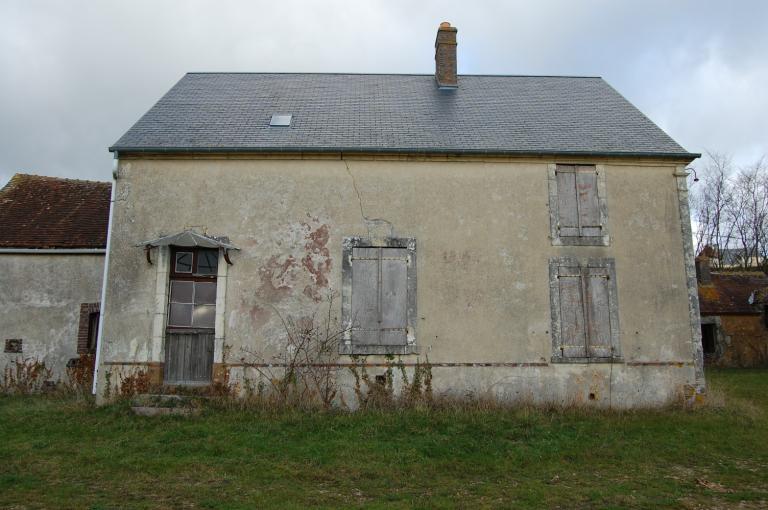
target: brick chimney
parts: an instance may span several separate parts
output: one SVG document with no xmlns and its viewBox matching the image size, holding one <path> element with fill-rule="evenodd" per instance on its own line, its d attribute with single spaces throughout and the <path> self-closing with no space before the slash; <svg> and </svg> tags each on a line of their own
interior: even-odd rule
<svg viewBox="0 0 768 510">
<path fill-rule="evenodd" d="M 442 22 L 438 29 L 435 44 L 435 76 L 439 88 L 444 89 L 453 89 L 458 88 L 457 73 L 457 41 L 456 39 L 457 29 L 451 26 L 449 22 Z"/>
<path fill-rule="evenodd" d="M 710 263 L 710 256 L 712 252 L 712 248 L 707 245 L 695 259 L 695 264 L 697 280 L 700 284 L 707 285 L 712 283 Z"/>
</svg>

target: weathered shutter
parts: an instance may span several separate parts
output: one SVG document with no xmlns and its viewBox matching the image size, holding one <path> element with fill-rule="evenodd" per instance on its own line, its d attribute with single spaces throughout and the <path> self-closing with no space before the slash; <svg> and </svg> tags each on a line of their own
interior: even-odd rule
<svg viewBox="0 0 768 510">
<path fill-rule="evenodd" d="M 354 248 L 352 254 L 352 337 L 353 343 L 363 345 L 374 345 L 379 343 L 379 272 L 380 248 Z"/>
<path fill-rule="evenodd" d="M 598 198 L 597 183 L 597 174 L 594 167 L 588 166 L 581 166 L 575 174 L 576 193 L 578 205 L 578 214 L 579 236 L 601 236 L 601 223 Z"/>
<path fill-rule="evenodd" d="M 213 350 L 214 334 L 210 332 L 168 332 L 166 341 L 164 375 L 165 384 L 191 385 L 210 384 L 213 359 Z"/>
<path fill-rule="evenodd" d="M 563 357 L 586 357 L 587 353 L 586 346 L 586 336 L 584 314 L 584 307 L 581 271 L 579 267 L 561 266 L 558 269 L 558 276 L 560 316 L 560 345 Z"/>
<path fill-rule="evenodd" d="M 405 248 L 354 248 L 352 255 L 352 342 L 358 345 L 406 345 L 407 309 L 407 270 L 408 254 Z"/>
<path fill-rule="evenodd" d="M 380 289 L 381 345 L 406 345 L 407 295 L 407 270 L 408 254 L 405 248 L 388 248 L 382 250 L 382 256 L 380 260 L 381 268 L 381 285 Z"/>
<path fill-rule="evenodd" d="M 558 165 L 556 172 L 557 184 L 558 206 L 558 223 L 559 235 L 565 237 L 574 237 L 579 236 L 579 222 L 578 207 L 576 193 L 576 176 L 575 167 L 568 165 Z"/>
<path fill-rule="evenodd" d="M 607 268 L 598 268 L 590 267 L 585 269 L 586 295 L 586 307 L 588 319 L 587 325 L 588 335 L 588 356 L 598 358 L 608 358 L 612 356 L 612 336 L 610 316 L 610 276 Z"/>
</svg>

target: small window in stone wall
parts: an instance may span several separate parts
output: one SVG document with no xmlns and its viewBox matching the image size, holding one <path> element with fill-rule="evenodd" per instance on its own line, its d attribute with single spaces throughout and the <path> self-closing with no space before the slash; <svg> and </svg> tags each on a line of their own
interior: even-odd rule
<svg viewBox="0 0 768 510">
<path fill-rule="evenodd" d="M 22 353 L 22 339 L 6 339 L 5 342 L 4 353 Z"/>
</svg>

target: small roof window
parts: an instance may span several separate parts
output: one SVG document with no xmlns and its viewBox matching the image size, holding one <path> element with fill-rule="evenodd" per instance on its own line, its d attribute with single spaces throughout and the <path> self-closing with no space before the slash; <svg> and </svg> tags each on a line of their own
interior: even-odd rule
<svg viewBox="0 0 768 510">
<path fill-rule="evenodd" d="M 288 114 L 273 114 L 270 121 L 270 127 L 290 127 L 292 118 L 292 115 Z"/>
</svg>

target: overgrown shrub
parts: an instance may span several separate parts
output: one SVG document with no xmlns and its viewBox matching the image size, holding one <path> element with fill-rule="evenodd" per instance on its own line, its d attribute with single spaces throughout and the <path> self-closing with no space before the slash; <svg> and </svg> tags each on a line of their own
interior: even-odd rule
<svg viewBox="0 0 768 510">
<path fill-rule="evenodd" d="M 63 390 L 77 394 L 86 395 L 90 394 L 92 387 L 94 370 L 95 358 L 93 354 L 80 354 L 78 358 L 71 359 L 67 366 L 67 378 L 62 387 Z"/>
<path fill-rule="evenodd" d="M 12 394 L 29 394 L 42 391 L 50 380 L 52 376 L 52 369 L 46 366 L 45 362 L 41 361 L 34 357 L 27 358 L 17 358 L 8 363 L 3 372 L 2 384 L 0 386 L 0 392 Z"/>
<path fill-rule="evenodd" d="M 282 322 L 285 338 L 277 353 L 270 356 L 243 348 L 242 360 L 246 369 L 253 369 L 259 374 L 260 380 L 256 387 L 246 378 L 245 384 L 246 400 L 256 400 L 269 406 L 308 409 L 317 408 L 330 409 L 338 394 L 338 379 L 339 363 L 338 344 L 345 331 L 340 327 L 338 318 L 333 315 L 334 295 L 327 298 L 327 310 L 320 316 L 316 311 L 310 316 L 297 319 L 290 317 L 284 318 L 277 310 L 273 308 Z"/>
<path fill-rule="evenodd" d="M 424 363 L 418 361 L 414 367 L 412 377 L 408 375 L 405 365 L 399 357 L 396 362 L 393 356 L 387 356 L 386 369 L 383 376 L 378 376 L 372 380 L 367 370 L 366 357 L 353 356 L 353 363 L 349 368 L 355 380 L 354 390 L 358 407 L 362 409 L 380 409 L 426 407 L 432 406 L 434 402 L 432 387 L 432 370 L 428 360 Z M 400 375 L 399 391 L 395 391 L 395 371 Z"/>
</svg>

